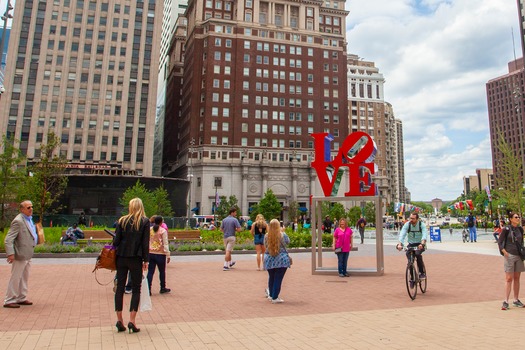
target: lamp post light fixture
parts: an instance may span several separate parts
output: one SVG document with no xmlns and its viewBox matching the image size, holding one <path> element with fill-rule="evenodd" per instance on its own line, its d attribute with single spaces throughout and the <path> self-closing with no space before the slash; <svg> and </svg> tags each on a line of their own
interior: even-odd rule
<svg viewBox="0 0 525 350">
<path fill-rule="evenodd" d="M 189 183 L 188 199 L 187 214 L 187 221 L 186 228 L 190 229 L 191 206 L 191 199 L 192 187 L 193 181 L 192 183 L 193 173 L 192 161 L 193 155 L 193 149 L 195 141 L 192 137 L 188 151 L 189 164 L 189 168 L 187 176 Z"/>
</svg>

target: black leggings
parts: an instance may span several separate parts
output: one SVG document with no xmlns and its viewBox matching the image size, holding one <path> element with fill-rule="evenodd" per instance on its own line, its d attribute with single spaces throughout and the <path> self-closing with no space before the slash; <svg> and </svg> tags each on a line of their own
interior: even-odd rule
<svg viewBox="0 0 525 350">
<path fill-rule="evenodd" d="M 138 311 L 142 279 L 142 259 L 139 257 L 134 257 L 130 258 L 126 257 L 117 257 L 117 288 L 115 294 L 115 311 L 122 311 L 123 307 L 123 299 L 128 271 L 129 271 L 132 283 L 132 295 L 130 303 L 130 312 L 134 311 Z"/>
</svg>

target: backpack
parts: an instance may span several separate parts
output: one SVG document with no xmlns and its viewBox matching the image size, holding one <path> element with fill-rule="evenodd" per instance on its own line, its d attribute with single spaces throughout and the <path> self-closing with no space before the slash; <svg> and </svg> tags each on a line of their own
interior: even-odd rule
<svg viewBox="0 0 525 350">
<path fill-rule="evenodd" d="M 415 232 L 422 232 L 421 226 L 421 222 L 419 219 L 418 224 L 418 230 L 416 231 L 412 231 Z M 407 236 L 412 232 L 411 230 L 411 226 L 413 226 L 409 223 L 407 232 Z M 415 233 L 413 236 L 414 239 L 415 235 Z"/>
<path fill-rule="evenodd" d="M 468 220 L 468 227 L 474 227 L 474 217 L 471 215 L 469 215 Z"/>
</svg>

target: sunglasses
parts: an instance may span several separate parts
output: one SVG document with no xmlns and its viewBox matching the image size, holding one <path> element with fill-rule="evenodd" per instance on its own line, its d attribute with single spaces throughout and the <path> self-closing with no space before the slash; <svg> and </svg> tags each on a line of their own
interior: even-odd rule
<svg viewBox="0 0 525 350">
<path fill-rule="evenodd" d="M 32 206 L 28 206 L 30 207 L 26 207 L 26 209 L 32 209 L 34 207 Z"/>
<path fill-rule="evenodd" d="M 517 219 L 521 218 L 518 216 L 513 216 L 513 218 Z"/>
</svg>

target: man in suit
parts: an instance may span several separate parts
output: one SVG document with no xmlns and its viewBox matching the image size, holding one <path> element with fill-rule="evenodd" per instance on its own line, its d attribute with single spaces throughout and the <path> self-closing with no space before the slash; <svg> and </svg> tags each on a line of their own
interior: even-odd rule
<svg viewBox="0 0 525 350">
<path fill-rule="evenodd" d="M 7 257 L 7 263 L 12 264 L 11 277 L 8 286 L 4 303 L 4 308 L 20 308 L 20 305 L 32 305 L 33 303 L 27 300 L 29 269 L 30 271 L 30 262 L 34 252 L 34 248 L 38 241 L 38 235 L 34 224 L 32 220 L 33 206 L 31 201 L 26 200 L 20 203 L 20 212 L 12 222 L 8 233 L 5 238 L 5 249 Z"/>
</svg>

